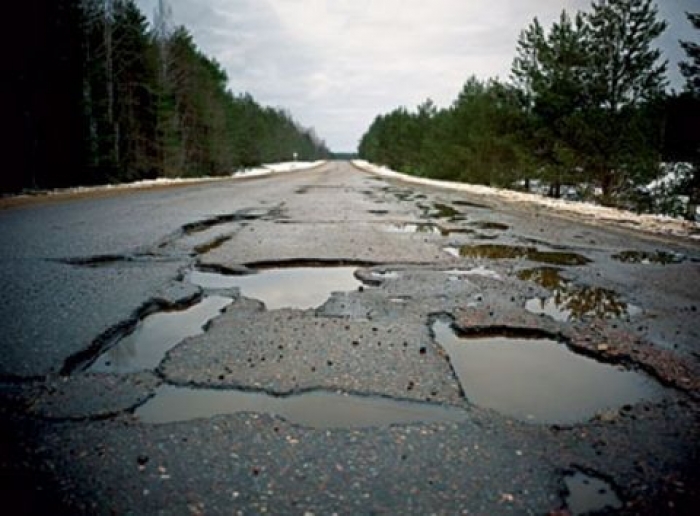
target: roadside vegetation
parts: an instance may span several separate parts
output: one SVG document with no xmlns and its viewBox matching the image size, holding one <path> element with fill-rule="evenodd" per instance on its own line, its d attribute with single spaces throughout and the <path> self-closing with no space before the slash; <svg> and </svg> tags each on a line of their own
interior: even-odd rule
<svg viewBox="0 0 700 516">
<path fill-rule="evenodd" d="M 360 142 L 359 157 L 413 175 L 495 186 L 541 191 L 552 196 L 588 199 L 645 212 L 661 212 L 695 218 L 700 192 L 700 46 L 692 42 L 681 42 L 688 60 L 680 66 L 687 83 L 682 93 L 667 93 L 667 64 L 653 43 L 667 27 L 651 0 L 597 0 L 588 12 L 562 13 L 558 21 L 546 30 L 536 18 L 520 33 L 509 81 L 468 79 L 453 105 L 440 109 L 429 99 L 413 110 L 402 107 L 376 117 Z M 687 13 L 688 21 L 700 30 L 700 14 Z"/>
<path fill-rule="evenodd" d="M 0 182 L 0 193 L 78 185 L 89 185 L 168 177 L 188 177 L 229 174 L 238 169 L 270 162 L 319 159 L 330 155 L 324 143 L 311 130 L 302 127 L 284 110 L 260 106 L 249 94 L 235 95 L 227 89 L 228 77 L 216 61 L 202 53 L 185 27 L 171 27 L 163 1 L 152 27 L 132 0 L 54 0 L 38 2 L 21 2 L 15 7 L 22 12 L 23 33 L 10 57 L 5 84 L 13 101 L 3 119 L 9 162 Z"/>
</svg>

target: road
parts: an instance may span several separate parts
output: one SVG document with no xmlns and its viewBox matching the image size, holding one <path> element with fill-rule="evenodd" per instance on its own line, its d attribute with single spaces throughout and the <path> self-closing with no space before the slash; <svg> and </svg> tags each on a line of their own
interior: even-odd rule
<svg viewBox="0 0 700 516">
<path fill-rule="evenodd" d="M 625 514 L 690 513 L 698 501 L 700 382 L 700 247 L 697 242 L 604 225 L 589 225 L 542 208 L 382 179 L 340 161 L 316 169 L 277 176 L 28 204 L 0 211 L 0 285 L 6 298 L 0 313 L 0 376 L 3 497 L 21 513 L 112 514 L 366 514 L 370 513 L 459 514 L 580 514 L 605 508 Z"/>
</svg>

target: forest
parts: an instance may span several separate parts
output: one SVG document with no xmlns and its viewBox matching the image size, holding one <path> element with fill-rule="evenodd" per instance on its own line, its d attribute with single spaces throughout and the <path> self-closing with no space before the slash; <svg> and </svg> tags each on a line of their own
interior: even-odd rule
<svg viewBox="0 0 700 516">
<path fill-rule="evenodd" d="M 0 182 L 0 194 L 69 186 L 123 182 L 160 177 L 183 177 L 227 175 L 238 169 L 270 162 L 327 158 L 329 149 L 313 130 L 301 127 L 285 110 L 261 106 L 248 94 L 235 95 L 227 88 L 228 76 L 217 62 L 200 51 L 186 27 L 170 27 L 168 12 L 160 11 L 151 25 L 132 0 L 32 0 L 15 4 L 22 27 L 7 66 L 3 87 L 8 89 L 5 98 L 13 99 L 3 119 L 9 162 Z"/>
<path fill-rule="evenodd" d="M 596 198 L 599 202 L 644 211 L 663 212 L 695 218 L 700 188 L 700 45 L 690 41 L 681 42 L 687 58 L 680 66 L 686 83 L 682 93 L 667 92 L 667 66 L 654 42 L 667 27 L 651 0 L 596 0 L 588 12 L 563 13 L 547 30 L 536 18 L 520 33 L 508 81 L 468 78 L 456 100 L 447 108 L 440 109 L 429 99 L 412 110 L 402 107 L 376 117 L 360 141 L 359 153 L 362 158 L 409 174 L 503 187 L 529 189 L 535 184 L 557 198 L 566 191 L 577 198 Z M 675 183 L 662 192 L 651 192 L 646 186 L 660 175 L 661 163 L 681 163 Z M 700 14 L 686 13 L 689 24 L 700 30 Z M 678 193 L 686 203 L 666 201 Z"/>
</svg>

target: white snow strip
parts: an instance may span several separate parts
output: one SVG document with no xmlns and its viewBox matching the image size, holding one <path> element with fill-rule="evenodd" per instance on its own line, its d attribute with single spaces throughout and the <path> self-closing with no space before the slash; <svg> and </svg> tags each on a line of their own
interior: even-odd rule
<svg viewBox="0 0 700 516">
<path fill-rule="evenodd" d="M 410 183 L 425 185 L 439 188 L 465 192 L 478 195 L 494 197 L 507 202 L 534 204 L 562 212 L 571 213 L 590 222 L 605 222 L 643 230 L 651 233 L 687 237 L 700 241 L 700 223 L 682 220 L 663 215 L 637 214 L 628 211 L 582 202 L 550 198 L 535 194 L 466 183 L 437 180 L 407 175 L 362 160 L 353 160 L 352 164 L 361 169 L 380 176 L 399 180 Z"/>
<path fill-rule="evenodd" d="M 306 162 L 287 162 L 271 164 L 265 164 L 258 168 L 246 169 L 233 174 L 233 178 L 266 176 L 270 174 L 298 171 L 318 167 L 326 162 L 321 160 L 322 161 Z"/>
</svg>

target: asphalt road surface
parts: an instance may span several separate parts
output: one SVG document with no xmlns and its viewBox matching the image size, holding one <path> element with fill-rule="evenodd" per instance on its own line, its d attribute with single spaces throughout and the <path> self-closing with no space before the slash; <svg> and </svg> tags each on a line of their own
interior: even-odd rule
<svg viewBox="0 0 700 516">
<path fill-rule="evenodd" d="M 597 511 L 626 514 L 688 514 L 697 509 L 699 486 L 700 336 L 700 246 L 694 242 L 605 225 L 592 226 L 542 208 L 381 179 L 340 161 L 311 170 L 267 177 L 33 203 L 0 210 L 0 284 L 4 298 L 0 316 L 1 480 L 4 506 L 13 514 L 474 514 L 584 514 Z"/>
</svg>

